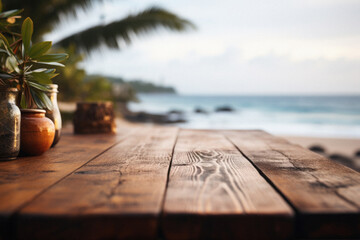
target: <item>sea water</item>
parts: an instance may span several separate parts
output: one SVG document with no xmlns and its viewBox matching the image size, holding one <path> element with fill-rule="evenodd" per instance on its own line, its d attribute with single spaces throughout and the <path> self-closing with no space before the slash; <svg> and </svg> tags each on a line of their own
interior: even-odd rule
<svg viewBox="0 0 360 240">
<path fill-rule="evenodd" d="M 261 129 L 274 134 L 307 136 L 360 138 L 360 96 L 205 96 L 166 94 L 139 94 L 140 103 L 132 103 L 129 105 L 131 110 L 136 111 L 145 111 L 153 113 L 166 113 L 172 110 L 183 111 L 183 116 L 188 122 L 175 124 L 179 127 L 201 129 Z M 229 106 L 235 110 L 232 112 L 216 112 L 215 109 L 222 106 Z M 200 113 L 195 113 L 195 108 L 200 108 L 206 111 L 206 114 Z"/>
</svg>

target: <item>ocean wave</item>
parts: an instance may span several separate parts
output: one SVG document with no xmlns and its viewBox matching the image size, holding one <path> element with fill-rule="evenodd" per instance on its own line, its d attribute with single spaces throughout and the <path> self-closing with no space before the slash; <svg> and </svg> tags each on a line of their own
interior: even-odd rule
<svg viewBox="0 0 360 240">
<path fill-rule="evenodd" d="M 186 128 L 211 129 L 262 129 L 274 134 L 311 136 L 360 138 L 360 96 L 306 97 L 302 96 L 294 97 L 274 96 L 276 97 L 262 96 L 252 96 L 248 97 L 240 96 L 192 96 L 170 95 L 140 95 L 141 104 L 130 104 L 130 109 L 134 111 L 146 111 L 156 113 L 165 113 L 171 110 L 178 110 L 183 112 L 187 122 L 177 125 Z M 234 109 L 234 112 L 215 112 L 215 108 L 220 106 L 228 106 Z M 196 107 L 203 109 L 208 114 L 200 114 L 193 112 Z"/>
</svg>

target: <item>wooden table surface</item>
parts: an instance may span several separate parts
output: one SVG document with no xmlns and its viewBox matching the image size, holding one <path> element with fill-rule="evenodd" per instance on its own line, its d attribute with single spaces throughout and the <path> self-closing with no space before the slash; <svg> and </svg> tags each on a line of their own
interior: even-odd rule
<svg viewBox="0 0 360 240">
<path fill-rule="evenodd" d="M 253 239 L 360 238 L 360 174 L 350 169 L 284 140 L 261 131 L 235 131 L 185 130 L 172 127 L 137 126 L 120 128 L 117 135 L 80 135 L 64 134 L 58 145 L 40 157 L 24 157 L 10 162 L 0 162 L 0 239 Z"/>
</svg>

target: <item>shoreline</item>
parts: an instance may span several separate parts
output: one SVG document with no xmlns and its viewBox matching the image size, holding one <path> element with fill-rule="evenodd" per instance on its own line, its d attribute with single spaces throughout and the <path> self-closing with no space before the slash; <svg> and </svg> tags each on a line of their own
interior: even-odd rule
<svg viewBox="0 0 360 240">
<path fill-rule="evenodd" d="M 316 152 L 329 158 L 347 165 L 354 168 L 354 167 L 360 171 L 360 138 L 352 137 L 329 137 L 308 135 L 308 136 L 292 134 L 283 134 L 272 134 L 284 138 L 290 142 L 301 146 L 308 149 L 315 146 Z M 150 112 L 138 112 L 129 110 L 126 104 L 122 104 L 118 103 L 116 107 L 115 111 L 119 111 L 123 118 L 122 124 L 117 125 L 120 127 L 126 122 L 142 124 L 150 124 L 169 125 L 176 126 L 176 123 L 185 123 L 183 116 L 181 111 L 172 111 L 165 114 L 154 114 Z M 65 118 L 64 113 L 74 112 L 76 108 L 75 103 L 68 103 L 60 102 L 59 106 Z M 186 124 L 181 127 L 187 128 Z M 204 117 L 209 117 L 206 113 Z M 266 127 L 261 128 L 266 131 Z M 200 117 L 205 114 L 199 114 Z"/>
</svg>

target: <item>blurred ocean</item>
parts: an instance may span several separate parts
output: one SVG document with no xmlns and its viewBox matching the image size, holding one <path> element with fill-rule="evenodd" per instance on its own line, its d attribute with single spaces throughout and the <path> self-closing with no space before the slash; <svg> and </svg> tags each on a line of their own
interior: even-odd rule
<svg viewBox="0 0 360 240">
<path fill-rule="evenodd" d="M 203 96 L 155 94 L 139 94 L 140 103 L 130 103 L 130 109 L 134 111 L 146 111 L 154 113 L 164 113 L 174 110 L 184 111 L 184 116 L 187 122 L 175 125 L 186 128 L 209 129 L 262 129 L 274 134 L 308 136 L 360 138 L 360 96 Z M 235 110 L 234 112 L 215 112 L 216 107 L 229 106 Z M 195 108 L 200 108 L 208 112 L 207 114 L 195 113 Z"/>
</svg>

